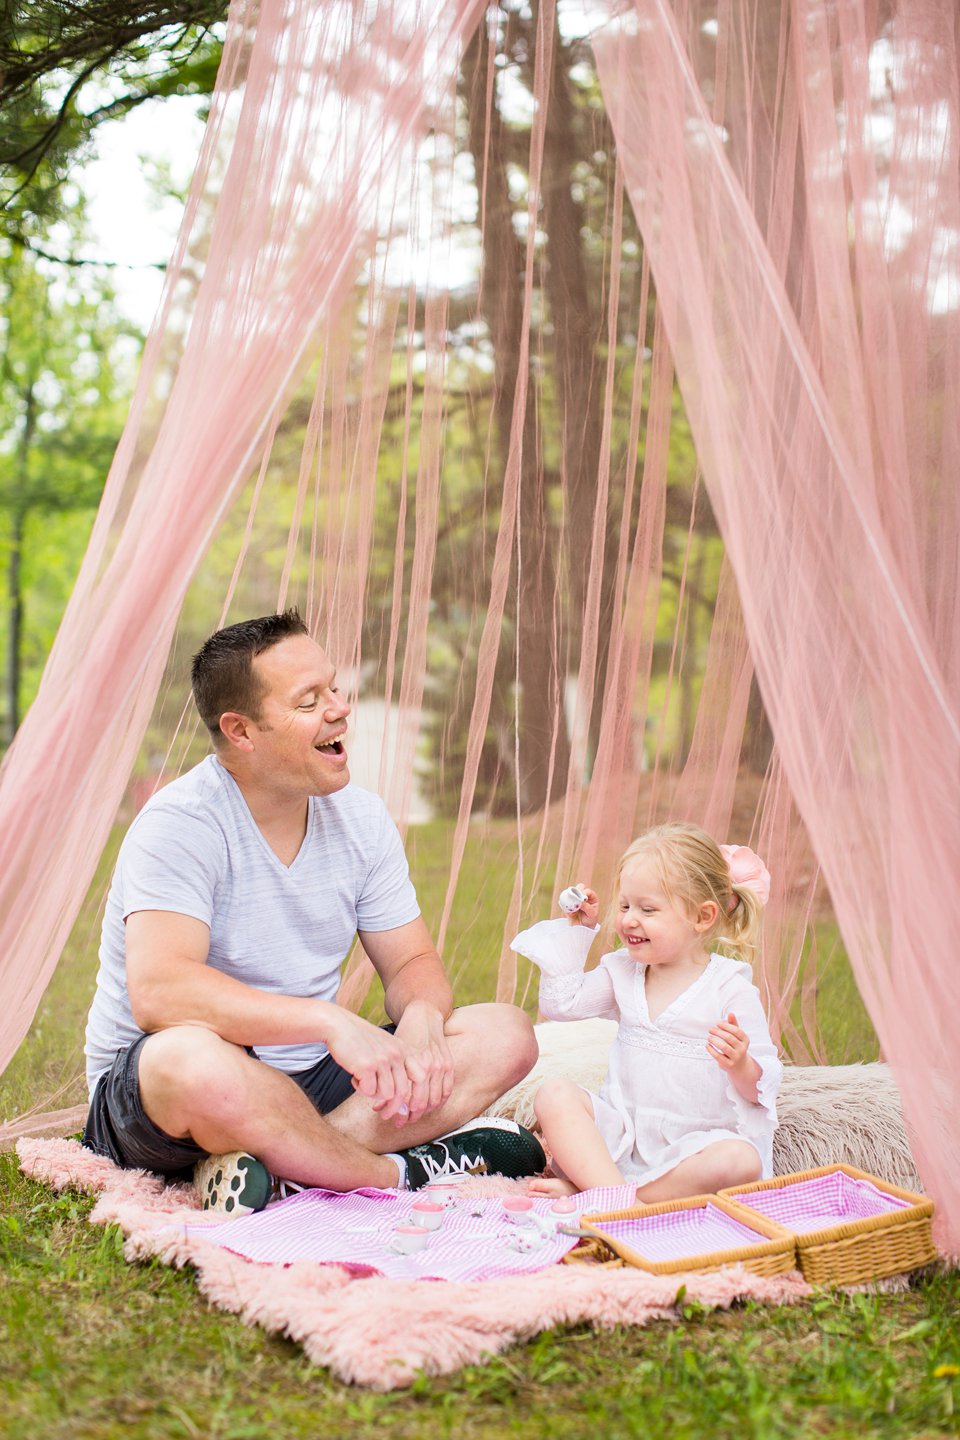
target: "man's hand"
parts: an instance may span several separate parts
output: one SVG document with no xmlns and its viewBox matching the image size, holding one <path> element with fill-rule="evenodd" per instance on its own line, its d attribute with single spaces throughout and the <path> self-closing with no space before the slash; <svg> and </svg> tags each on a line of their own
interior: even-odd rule
<svg viewBox="0 0 960 1440">
<path fill-rule="evenodd" d="M 411 1085 L 407 1114 L 397 1111 L 397 1125 L 412 1121 L 444 1104 L 452 1092 L 454 1081 L 453 1059 L 444 1032 L 444 1018 L 439 1010 L 428 1002 L 415 1000 L 408 1003 L 397 1025 L 395 1038 L 402 1043 L 406 1073 Z"/>
<path fill-rule="evenodd" d="M 413 1084 L 407 1070 L 403 1044 L 394 1036 L 343 1008 L 330 1007 L 335 1012 L 325 1036 L 330 1055 L 351 1075 L 354 1088 L 371 1101 L 372 1107 L 384 1120 L 396 1116 L 404 1120 L 411 1112 L 411 1099 Z"/>
<path fill-rule="evenodd" d="M 401 1046 L 409 1088 L 406 1114 L 398 1105 L 381 1111 L 381 1118 L 394 1117 L 400 1126 L 440 1107 L 448 1098 L 453 1088 L 453 1062 L 444 1032 L 445 1023 L 453 1008 L 452 993 L 442 964 L 421 916 L 391 931 L 360 932 L 360 940 L 383 983 L 386 1012 L 397 1026 L 395 1039 Z"/>
</svg>

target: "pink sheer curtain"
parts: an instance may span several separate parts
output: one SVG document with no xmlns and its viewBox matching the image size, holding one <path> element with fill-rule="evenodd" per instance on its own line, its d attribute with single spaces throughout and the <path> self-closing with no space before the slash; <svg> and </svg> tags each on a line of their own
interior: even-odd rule
<svg viewBox="0 0 960 1440">
<path fill-rule="evenodd" d="M 153 708 L 186 589 L 259 450 L 270 416 L 312 357 L 322 319 L 334 316 L 349 293 L 386 199 L 403 175 L 402 152 L 456 72 L 461 32 L 475 24 L 479 0 L 318 7 L 277 0 L 254 6 L 243 1 L 232 8 L 226 49 L 184 225 L 167 280 L 161 314 L 147 349 L 131 415 L 110 474 L 91 545 L 33 706 L 4 762 L 0 790 L 0 984 L 4 999 L 0 1047 L 1 1071 L 27 1030 L 91 880 Z M 357 613 L 363 587 L 348 600 Z"/>
<path fill-rule="evenodd" d="M 425 730 L 434 723 L 434 781 L 446 789 L 450 859 L 431 916 L 457 983 L 470 981 L 470 930 L 477 903 L 494 910 L 503 939 L 496 993 L 527 1000 L 530 975 L 505 944 L 519 924 L 542 917 L 550 890 L 585 872 L 604 890 L 624 844 L 653 819 L 682 815 L 762 850 L 775 877 L 761 977 L 774 1028 L 794 1060 L 824 1059 L 816 1019 L 817 966 L 803 959 L 808 922 L 823 905 L 822 864 L 863 997 L 899 1081 L 922 1172 L 958 1250 L 957 1150 L 949 1129 L 958 1077 L 941 996 L 954 908 L 949 862 L 957 838 L 958 414 L 960 369 L 956 34 L 949 4 L 651 0 L 615 7 L 594 39 L 607 116 L 588 98 L 574 116 L 572 13 L 546 0 L 532 12 L 467 3 L 274 0 L 237 5 L 184 227 L 88 555 L 34 706 L 0 773 L 0 1070 L 26 1031 L 83 898 L 132 768 L 159 751 L 167 775 L 198 758 L 184 661 L 217 622 L 297 601 L 357 692 L 384 705 L 373 779 L 405 828 Z M 460 865 L 489 839 L 491 865 L 511 880 L 503 898 L 464 896 Z M 469 281 L 454 279 L 467 221 L 473 195 L 478 266 Z M 357 1005 L 371 974 L 358 955 L 343 995 Z M 524 201 L 510 205 L 518 169 Z"/>
<path fill-rule="evenodd" d="M 786 778 L 825 874 L 862 995 L 898 1081 L 921 1172 L 939 1207 L 941 1239 L 960 1251 L 960 1172 L 955 1117 L 960 1091 L 960 1065 L 947 989 L 960 912 L 956 867 L 960 806 L 957 430 L 956 396 L 960 393 L 960 119 L 957 19 L 952 3 L 784 5 L 776 17 L 765 4 L 732 0 L 722 62 L 709 56 L 716 29 L 713 7 L 638 0 L 595 39 L 604 94 L 652 270 L 700 460 L 737 582 L 752 653 Z"/>
</svg>

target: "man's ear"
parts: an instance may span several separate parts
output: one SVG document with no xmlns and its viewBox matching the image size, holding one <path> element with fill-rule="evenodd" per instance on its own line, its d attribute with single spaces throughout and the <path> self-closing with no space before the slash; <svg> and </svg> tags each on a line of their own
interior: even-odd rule
<svg viewBox="0 0 960 1440">
<path fill-rule="evenodd" d="M 720 914 L 720 908 L 714 900 L 704 902 L 699 909 L 695 923 L 695 929 L 701 933 L 707 933 L 716 923 Z"/>
<path fill-rule="evenodd" d="M 220 716 L 219 727 L 228 745 L 245 752 L 253 750 L 254 746 L 251 733 L 252 723 L 248 717 L 238 712 L 225 712 Z"/>
</svg>

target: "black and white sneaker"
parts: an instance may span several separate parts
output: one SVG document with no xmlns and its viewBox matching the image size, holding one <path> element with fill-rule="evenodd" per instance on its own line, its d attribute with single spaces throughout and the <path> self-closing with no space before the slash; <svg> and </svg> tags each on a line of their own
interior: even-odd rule
<svg viewBox="0 0 960 1440">
<path fill-rule="evenodd" d="M 510 1178 L 520 1178 L 538 1173 L 546 1167 L 546 1155 L 534 1135 L 516 1122 L 497 1117 L 481 1117 L 444 1136 L 401 1152 L 407 1166 L 407 1181 L 409 1190 L 417 1190 L 430 1183 L 468 1178 L 479 1175 L 501 1175 Z"/>
<path fill-rule="evenodd" d="M 233 1218 L 263 1210 L 270 1200 L 274 1181 L 265 1166 L 249 1153 L 238 1151 L 208 1156 L 195 1165 L 193 1177 L 194 1187 L 200 1199 L 203 1210 Z"/>
</svg>

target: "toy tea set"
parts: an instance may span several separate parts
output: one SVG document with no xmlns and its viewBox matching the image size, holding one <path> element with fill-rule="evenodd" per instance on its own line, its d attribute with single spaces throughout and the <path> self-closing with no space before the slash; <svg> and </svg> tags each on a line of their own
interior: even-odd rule
<svg viewBox="0 0 960 1440">
<path fill-rule="evenodd" d="M 439 1238 L 451 1212 L 491 1223 L 490 1231 L 471 1229 L 468 1237 L 471 1242 L 479 1241 L 526 1255 L 565 1234 L 579 1235 L 579 1230 L 568 1230 L 571 1220 L 576 1226 L 578 1206 L 574 1200 L 565 1197 L 552 1200 L 546 1210 L 536 1208 L 536 1201 L 529 1196 L 513 1195 L 482 1201 L 473 1196 L 463 1196 L 457 1184 L 440 1182 L 421 1191 L 410 1206 L 405 1219 L 383 1234 L 386 1246 L 395 1253 L 406 1255 L 420 1254 Z"/>
</svg>

